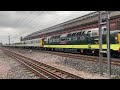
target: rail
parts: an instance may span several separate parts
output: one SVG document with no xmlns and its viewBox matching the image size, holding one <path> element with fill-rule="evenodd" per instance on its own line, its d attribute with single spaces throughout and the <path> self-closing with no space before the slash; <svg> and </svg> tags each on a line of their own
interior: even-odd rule
<svg viewBox="0 0 120 90">
<path fill-rule="evenodd" d="M 3 52 L 15 59 L 19 61 L 21 63 L 27 68 L 31 71 L 35 73 L 35 74 L 41 78 L 46 79 L 84 79 L 80 77 L 75 75 L 59 69 L 48 65 L 37 61 L 24 56 L 13 51 L 8 50 L 4 48 L 1 48 Z"/>
</svg>

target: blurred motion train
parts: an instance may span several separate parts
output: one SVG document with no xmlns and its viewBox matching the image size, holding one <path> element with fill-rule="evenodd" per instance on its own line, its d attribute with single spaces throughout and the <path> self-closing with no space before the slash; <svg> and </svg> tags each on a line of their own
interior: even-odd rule
<svg viewBox="0 0 120 90">
<path fill-rule="evenodd" d="M 79 31 L 69 32 L 71 33 L 66 33 L 58 35 L 50 36 L 44 38 L 40 38 L 29 40 L 22 41 L 18 43 L 11 44 L 10 47 L 14 47 L 31 48 L 42 49 L 46 50 L 59 51 L 67 52 L 72 51 L 70 52 L 76 51 L 82 54 L 98 54 L 99 52 L 99 35 L 98 28 L 93 28 L 95 29 L 88 29 Z M 115 31 L 110 31 L 110 44 L 111 54 L 113 57 L 117 57 L 119 55 L 120 51 L 120 30 L 113 30 Z M 103 42 L 102 46 L 103 50 L 107 49 L 106 38 L 106 28 L 104 28 L 106 27 L 102 28 L 102 44 Z M 5 45 L 3 46 L 7 46 L 9 45 Z"/>
</svg>

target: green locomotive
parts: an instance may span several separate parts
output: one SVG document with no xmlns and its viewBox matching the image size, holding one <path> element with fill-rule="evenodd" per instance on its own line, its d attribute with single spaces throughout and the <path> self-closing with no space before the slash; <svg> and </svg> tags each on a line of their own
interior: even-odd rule
<svg viewBox="0 0 120 90">
<path fill-rule="evenodd" d="M 98 54 L 99 50 L 99 35 L 98 28 L 96 28 L 94 29 L 84 30 L 75 32 L 67 33 L 60 35 L 59 35 L 48 37 L 44 40 L 44 48 L 51 50 L 53 50 L 60 49 L 64 51 L 65 50 L 75 49 L 79 52 L 85 54 Z M 117 57 L 120 52 L 120 30 L 113 30 L 115 31 L 110 31 L 110 41 L 111 55 Z M 103 45 L 102 46 L 103 49 L 107 49 L 106 38 L 106 29 L 105 27 L 102 31 L 102 35 L 103 33 L 102 38 L 103 36 L 102 41 Z"/>
</svg>

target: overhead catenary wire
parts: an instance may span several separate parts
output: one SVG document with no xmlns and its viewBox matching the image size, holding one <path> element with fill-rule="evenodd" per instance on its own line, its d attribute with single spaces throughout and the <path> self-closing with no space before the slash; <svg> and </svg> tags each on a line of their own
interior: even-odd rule
<svg viewBox="0 0 120 90">
<path fill-rule="evenodd" d="M 33 12 L 32 10 L 20 23 L 20 24 L 24 22 Z M 17 26 L 15 27 L 13 28 L 15 28 L 19 27 Z"/>
<path fill-rule="evenodd" d="M 49 22 L 54 22 L 52 21 L 57 20 L 58 23 L 60 18 L 61 20 L 65 18 L 66 17 L 62 17 L 62 18 L 59 16 L 55 18 L 51 21 Z M 54 25 L 51 24 L 47 24 L 47 27 L 45 26 L 46 24 L 44 24 L 43 27 L 46 27 L 46 28 L 52 26 Z M 39 25 L 40 26 L 33 28 L 34 31 L 34 28 L 36 32 L 37 31 L 39 30 L 36 28 L 39 28 L 41 25 L 37 23 L 35 23 Z M 46 12 L 47 12 L 47 11 L 46 10 Z"/>
<path fill-rule="evenodd" d="M 57 19 L 57 20 L 62 17 L 59 16 L 55 18 L 50 22 L 52 22 Z M 29 24 L 32 20 L 33 22 L 33 19 L 28 23 L 26 24 Z M 42 25 L 37 24 L 40 25 L 38 27 Z M 47 12 L 49 11 L 44 11 Z M 23 33 L 22 31 L 21 33 Z M 16 37 L 18 37 L 17 35 Z M 15 38 L 14 36 L 13 38 Z M 45 24 L 44 23 L 44 25 L 45 25 Z M 50 26 L 50 25 L 49 24 L 49 26 Z M 24 32 L 25 32 L 25 31 L 24 30 Z"/>
<path fill-rule="evenodd" d="M 41 12 L 35 17 L 28 22 L 22 26 L 22 28 L 26 25 L 27 25 L 37 18 L 39 17 L 39 15 L 43 13 L 43 11 Z"/>
<path fill-rule="evenodd" d="M 22 28 L 30 23 L 40 16 L 40 14 L 43 14 L 43 11 L 41 12 L 35 17 L 28 22 L 23 25 Z M 24 32 L 26 31 L 19 33 L 21 34 L 26 33 Z M 16 36 L 12 37 L 15 38 L 15 37 Z M 16 37 L 18 37 L 17 35 Z"/>
<path fill-rule="evenodd" d="M 13 29 L 18 23 L 23 16 L 23 15 L 18 18 L 18 20 L 12 25 Z M 25 14 L 27 12 L 25 11 L 22 13 Z M 15 24 L 15 25 L 14 26 L 14 24 Z"/>
<path fill-rule="evenodd" d="M 57 16 L 59 17 L 57 17 L 50 21 L 51 22 L 55 21 L 56 19 L 58 23 L 59 22 L 61 21 L 58 19 L 62 19 L 61 20 L 65 18 L 66 17 Z M 42 24 L 43 29 L 45 26 L 46 28 L 52 26 L 53 23 L 49 24 L 48 23 L 46 27 L 46 24 Z M 38 24 L 40 25 L 36 28 L 33 29 L 36 29 L 40 27 L 42 25 Z M 56 25 L 55 23 L 54 25 Z M 35 30 L 35 31 L 36 31 L 37 30 Z"/>
<path fill-rule="evenodd" d="M 25 21 L 33 12 L 32 10 L 20 23 L 19 24 Z M 15 28 L 19 27 L 17 26 L 13 27 Z M 14 38 L 16 37 L 11 37 Z"/>
<path fill-rule="evenodd" d="M 12 25 L 11 26 L 12 30 L 13 29 L 23 20 L 25 15 L 27 11 L 24 11 L 22 15 L 17 19 L 19 20 L 15 20 L 17 21 Z M 16 31 L 15 31 L 16 33 L 18 32 Z"/>
<path fill-rule="evenodd" d="M 57 25 L 57 24 L 63 23 L 60 21 L 64 21 L 62 20 L 66 19 L 66 17 L 63 17 L 59 16 L 55 18 L 50 22 L 54 22 L 56 20 L 58 20 L 54 23 L 56 24 L 50 23 L 52 24 L 47 24 L 47 27 L 46 24 L 42 24 L 43 29 Z M 37 29 L 42 25 L 40 25 L 36 28 L 34 29 Z M 86 12 L 85 15 L 89 13 L 87 12 Z M 69 20 L 70 19 L 66 20 L 64 22 Z M 88 12 L 91 13 L 91 12 L 92 11 Z M 64 16 L 64 15 L 63 14 L 63 16 Z M 60 20 L 59 21 L 59 19 L 60 19 Z M 60 23 L 58 23 L 58 22 L 59 22 Z M 44 28 L 44 27 L 45 27 L 46 28 Z M 35 31 L 36 31 L 37 30 L 35 30 Z"/>
<path fill-rule="evenodd" d="M 52 23 L 46 25 L 45 23 L 42 27 L 48 27 L 52 26 L 59 23 L 58 22 L 62 23 L 61 22 L 62 20 L 66 18 L 67 17 L 63 17 L 60 16 L 56 17 L 50 22 L 52 22 L 56 20 L 58 21 L 54 24 Z M 31 19 L 30 21 L 23 25 L 23 26 L 27 25 L 35 19 Z M 35 29 L 35 32 L 37 28 L 38 30 L 41 25 L 38 24 L 39 26 L 32 29 Z M 24 22 L 25 21 L 27 17 L 22 21 Z M 29 12 L 29 14 L 28 17 L 30 14 Z M 15 28 L 17 28 L 16 26 Z M 23 33 L 22 31 L 21 33 Z M 47 11 L 46 10 L 46 12 L 47 12 Z M 32 12 L 31 11 L 31 13 L 32 13 Z M 35 18 L 36 18 L 36 17 L 35 16 Z M 25 31 L 24 30 L 24 32 L 25 32 Z"/>
<path fill-rule="evenodd" d="M 59 16 L 55 18 L 51 21 L 49 22 L 55 22 L 53 21 L 57 20 L 57 23 L 53 24 L 54 23 L 47 24 L 47 26 L 46 25 L 45 23 L 42 27 L 44 28 L 41 29 L 46 29 L 44 27 L 46 27 L 47 29 L 47 27 L 51 27 L 58 24 L 61 23 L 61 21 L 65 19 L 67 17 L 62 17 L 61 19 L 61 16 Z M 40 29 L 38 28 L 42 25 L 37 26 L 39 27 L 32 28 L 36 30 L 34 31 L 38 31 L 35 29 Z M 88 14 L 87 12 L 86 14 Z M 67 19 L 66 21 L 68 21 Z M 91 13 L 91 12 L 90 11 L 90 13 Z M 59 23 L 58 23 L 58 22 L 59 22 Z"/>
<path fill-rule="evenodd" d="M 20 24 L 26 20 L 33 12 L 32 10 L 28 15 L 24 18 L 23 19 L 19 24 Z M 13 28 L 17 28 L 19 26 L 17 25 Z M 12 37 L 10 38 L 14 38 L 16 37 Z"/>
<path fill-rule="evenodd" d="M 43 11 L 40 13 L 35 17 L 25 24 L 24 24 L 22 28 L 25 26 L 26 26 L 33 21 L 41 15 L 39 14 L 43 14 L 45 11 L 43 13 Z M 25 31 L 23 32 L 21 32 L 21 34 L 25 33 Z"/>
</svg>

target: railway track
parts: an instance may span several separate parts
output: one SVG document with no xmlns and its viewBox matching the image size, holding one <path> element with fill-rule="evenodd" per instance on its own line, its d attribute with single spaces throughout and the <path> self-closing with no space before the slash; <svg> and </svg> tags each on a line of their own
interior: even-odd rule
<svg viewBox="0 0 120 90">
<path fill-rule="evenodd" d="M 17 60 L 21 63 L 28 69 L 33 72 L 38 76 L 43 79 L 84 79 L 80 77 L 75 75 L 62 70 L 56 68 L 43 63 L 37 61 L 24 56 L 13 51 L 7 50 L 9 49 L 1 48 L 3 52 L 10 56 L 16 60 Z"/>
<path fill-rule="evenodd" d="M 78 54 L 64 53 L 60 52 L 46 51 L 42 51 L 42 50 L 39 52 L 46 53 L 47 53 L 55 55 L 59 55 L 59 56 L 73 58 L 83 60 L 95 62 L 99 62 L 99 57 L 95 56 L 85 55 Z M 120 66 L 120 59 L 114 58 L 109 59 L 111 60 L 111 64 L 114 65 Z M 105 57 L 103 57 L 103 63 L 107 63 L 107 58 Z"/>
<path fill-rule="evenodd" d="M 38 50 L 34 50 L 31 52 L 34 52 L 39 51 L 39 52 L 51 54 L 60 56 L 65 57 L 73 58 L 83 60 L 94 62 L 98 63 L 99 61 L 99 57 L 95 56 L 86 55 L 76 54 L 67 53 L 59 52 L 50 51 Z M 111 58 L 110 61 L 111 59 L 111 64 L 114 65 L 120 66 L 120 59 L 118 58 Z M 107 58 L 105 57 L 103 57 L 103 63 L 107 63 Z"/>
</svg>

